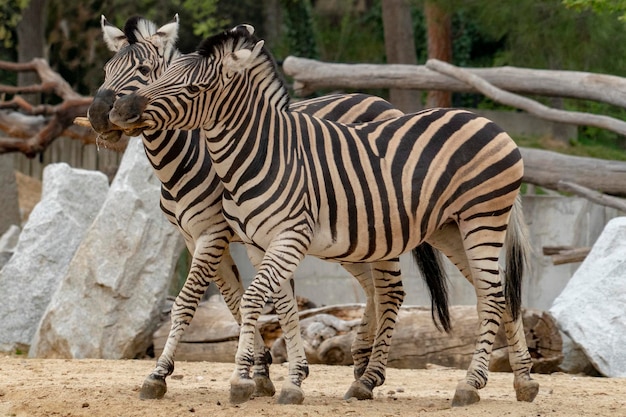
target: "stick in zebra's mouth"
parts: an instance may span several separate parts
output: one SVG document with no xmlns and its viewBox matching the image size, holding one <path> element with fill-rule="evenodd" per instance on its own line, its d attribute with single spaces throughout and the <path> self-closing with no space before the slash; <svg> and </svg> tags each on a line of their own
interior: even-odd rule
<svg viewBox="0 0 626 417">
<path fill-rule="evenodd" d="M 151 128 L 155 127 L 156 123 L 151 120 L 144 120 L 137 124 L 131 129 L 125 129 L 112 123 L 112 126 L 118 128 L 114 130 L 119 130 L 125 133 L 132 131 L 138 130 L 144 128 Z M 91 123 L 87 117 L 76 117 L 73 122 L 77 125 L 84 127 L 92 128 Z"/>
<path fill-rule="evenodd" d="M 129 137 L 139 136 L 144 128 L 152 128 L 155 126 L 155 122 L 151 120 L 145 120 L 131 128 L 123 128 L 115 124 L 110 123 L 111 130 L 103 133 L 99 133 L 98 138 L 108 142 L 114 143 L 119 141 L 123 134 Z M 73 121 L 75 125 L 94 129 L 88 117 L 76 117 Z"/>
</svg>

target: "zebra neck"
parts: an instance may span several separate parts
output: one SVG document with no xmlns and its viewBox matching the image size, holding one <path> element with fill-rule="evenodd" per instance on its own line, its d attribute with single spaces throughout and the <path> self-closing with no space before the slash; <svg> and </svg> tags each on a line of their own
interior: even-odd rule
<svg viewBox="0 0 626 417">
<path fill-rule="evenodd" d="M 279 166 L 288 167 L 295 163 L 296 156 L 300 154 L 297 145 L 292 139 L 296 136 L 284 133 L 293 127 L 287 114 L 272 107 L 261 106 L 252 111 L 247 111 L 238 117 L 238 124 L 222 129 L 211 129 L 204 131 L 207 142 L 207 146 L 216 172 L 227 190 L 234 196 L 241 191 L 240 185 L 249 181 L 255 182 L 261 172 L 269 180 L 278 176 Z"/>
<path fill-rule="evenodd" d="M 175 196 L 179 194 L 180 189 L 186 185 L 190 174 L 203 176 L 207 178 L 211 167 L 211 163 L 204 140 L 200 140 L 200 130 L 187 131 L 181 130 L 164 130 L 166 131 L 144 132 L 143 137 L 144 149 L 157 177 L 167 191 Z"/>
</svg>

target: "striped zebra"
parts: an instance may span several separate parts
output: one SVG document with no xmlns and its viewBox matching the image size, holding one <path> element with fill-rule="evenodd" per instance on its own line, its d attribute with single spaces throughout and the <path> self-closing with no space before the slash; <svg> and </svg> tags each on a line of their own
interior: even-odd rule
<svg viewBox="0 0 626 417">
<path fill-rule="evenodd" d="M 251 26 L 243 25 L 204 40 L 195 53 L 179 56 L 156 82 L 116 101 L 109 120 L 123 128 L 178 129 L 203 129 L 214 167 L 224 186 L 223 210 L 225 217 L 256 258 L 260 268 L 241 300 L 242 325 L 230 393 L 232 402 L 246 401 L 255 389 L 249 373 L 254 362 L 254 330 L 265 300 L 273 299 L 286 338 L 289 361 L 289 377 L 282 386 L 280 403 L 301 403 L 305 397 L 300 385 L 308 374 L 293 293 L 285 284 L 306 253 L 338 262 L 367 262 L 393 260 L 426 241 L 450 257 L 475 288 L 480 327 L 474 355 L 465 378 L 458 383 L 452 405 L 467 405 L 479 400 L 478 390 L 487 383 L 488 364 L 497 329 L 504 320 L 517 400 L 532 401 L 538 392 L 538 384 L 529 376 L 532 363 L 525 341 L 521 319 L 520 288 L 528 244 L 518 195 L 524 169 L 519 150 L 511 138 L 491 121 L 463 110 L 437 108 L 381 121 L 347 125 L 288 110 L 289 96 L 271 55 L 253 35 Z M 384 363 L 372 357 L 364 373 L 354 382 L 348 394 L 359 398 L 358 391 L 369 391 L 384 381 Z M 376 307 L 389 315 L 378 322 L 375 346 L 389 343 L 397 309 L 383 304 Z M 503 272 L 497 259 L 506 246 L 507 267 Z"/>
<path fill-rule="evenodd" d="M 154 371 L 146 379 L 140 392 L 141 398 L 162 398 L 167 389 L 165 379 L 174 370 L 174 353 L 180 338 L 193 317 L 197 304 L 211 281 L 216 283 L 234 317 L 239 321 L 239 302 L 243 293 L 243 287 L 235 265 L 227 249 L 234 234 L 221 213 L 222 186 L 213 169 L 201 131 L 145 130 L 142 137 L 146 153 L 161 184 L 161 208 L 171 223 L 178 227 L 193 257 L 189 274 L 172 309 L 172 326 L 166 345 Z M 92 125 L 102 140 L 114 142 L 120 139 L 122 132 L 109 122 L 108 115 L 116 99 L 154 81 L 179 53 L 174 46 L 178 30 L 178 19 L 159 28 L 151 21 L 138 17 L 129 19 L 122 30 L 112 25 L 102 15 L 101 24 L 105 42 L 114 55 L 105 66 L 105 81 L 99 89 L 88 112 Z M 402 291 L 397 259 L 389 262 L 346 264 L 345 268 L 354 275 L 364 288 L 367 296 L 366 312 L 353 347 L 355 374 L 363 374 L 371 355 L 376 322 L 375 303 L 400 303 L 402 299 L 394 295 Z M 345 122 L 354 122 L 388 118 L 403 114 L 381 98 L 359 94 L 328 96 L 292 104 L 291 110 Z M 258 332 L 256 338 L 254 380 L 256 384 L 256 395 L 273 395 L 274 388 L 269 377 L 271 358 Z M 417 252 L 420 269 L 430 276 L 439 276 L 441 271 L 428 266 L 434 262 L 437 269 L 436 257 L 430 246 L 425 243 Z M 378 276 L 379 283 L 392 277 L 391 293 L 381 284 L 374 288 L 372 276 Z M 440 313 L 443 326 L 449 328 L 446 311 Z M 437 299 L 442 289 L 435 286 L 433 300 Z M 140 132 L 127 131 L 132 135 Z"/>
</svg>

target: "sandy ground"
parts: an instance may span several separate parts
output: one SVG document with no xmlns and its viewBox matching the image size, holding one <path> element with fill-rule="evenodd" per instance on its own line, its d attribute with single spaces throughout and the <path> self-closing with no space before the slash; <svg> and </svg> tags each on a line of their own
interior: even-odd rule
<svg viewBox="0 0 626 417">
<path fill-rule="evenodd" d="M 488 386 L 481 391 L 481 402 L 468 407 L 451 408 L 450 403 L 456 383 L 464 376 L 464 371 L 441 368 L 422 370 L 408 370 L 388 369 L 386 384 L 375 390 L 375 399 L 371 401 L 345 401 L 341 398 L 353 379 L 351 367 L 312 365 L 310 377 L 302 384 L 306 394 L 305 404 L 294 406 L 277 405 L 274 398 L 257 398 L 237 407 L 228 403 L 228 379 L 233 368 L 232 364 L 200 362 L 178 362 L 176 370 L 168 382 L 168 392 L 162 400 L 139 400 L 138 392 L 143 379 L 152 369 L 153 361 L 139 360 L 44 360 L 8 356 L 0 358 L 0 416 L 273 416 L 468 416 L 626 416 L 626 379 L 593 378 L 563 374 L 535 375 L 542 387 L 534 403 L 517 403 L 512 386 L 512 374 L 492 373 Z M 286 366 L 272 365 L 273 378 L 278 388 L 286 374 Z"/>
</svg>

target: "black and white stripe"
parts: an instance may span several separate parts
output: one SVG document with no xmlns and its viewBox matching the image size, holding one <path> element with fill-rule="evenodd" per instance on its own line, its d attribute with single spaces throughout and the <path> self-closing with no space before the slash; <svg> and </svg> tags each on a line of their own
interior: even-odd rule
<svg viewBox="0 0 626 417">
<path fill-rule="evenodd" d="M 476 288 L 481 329 L 467 377 L 458 385 L 453 405 L 471 404 L 479 399 L 476 390 L 486 385 L 488 363 L 495 335 L 503 316 L 507 332 L 518 400 L 533 400 L 539 387 L 530 377 L 531 362 L 521 325 L 519 291 L 526 247 L 518 199 L 523 170 L 521 155 L 512 139 L 491 121 L 466 111 L 451 109 L 429 109 L 419 113 L 375 122 L 345 125 L 290 111 L 287 91 L 264 44 L 253 37 L 249 26 L 241 26 L 203 41 L 197 52 L 177 58 L 157 82 L 117 101 L 110 115 L 111 121 L 129 128 L 152 123 L 155 128 L 203 128 L 214 167 L 225 187 L 223 210 L 229 223 L 256 255 L 265 250 L 257 275 L 244 294 L 241 302 L 242 325 L 235 373 L 231 379 L 231 401 L 245 401 L 255 388 L 248 375 L 253 362 L 255 324 L 266 299 L 274 299 L 288 344 L 290 375 L 278 401 L 292 403 L 304 400 L 300 384 L 309 373 L 300 338 L 293 294 L 285 285 L 306 253 L 342 262 L 369 262 L 393 259 L 427 241 L 450 257 Z M 347 394 L 358 397 L 383 381 L 385 356 L 379 362 L 372 357 L 365 371 Z M 395 320 L 395 313 L 380 306 L 391 318 L 379 320 L 374 349 L 389 342 L 390 332 L 380 329 Z M 497 260 L 506 241 L 509 255 L 506 272 L 502 273 Z"/>
<path fill-rule="evenodd" d="M 212 167 L 201 131 L 163 130 L 144 130 L 142 136 L 146 153 L 161 184 L 161 207 L 168 219 L 179 228 L 193 257 L 188 277 L 172 309 L 172 326 L 168 341 L 154 371 L 145 381 L 140 395 L 145 398 L 162 397 L 166 390 L 165 378 L 174 370 L 174 353 L 179 340 L 192 318 L 200 298 L 211 281 L 216 283 L 232 313 L 239 321 L 239 303 L 243 290 L 237 270 L 227 250 L 227 246 L 233 237 L 233 232 L 223 218 L 221 200 L 223 188 Z M 89 110 L 90 121 L 103 140 L 115 141 L 121 137 L 121 131 L 109 121 L 108 116 L 115 100 L 153 82 L 179 53 L 174 47 L 178 26 L 178 19 L 160 28 L 143 18 L 130 18 L 123 31 L 111 25 L 102 16 L 102 27 L 106 43 L 116 55 L 105 65 L 105 81 L 97 93 Z M 398 295 L 402 291 L 398 259 L 369 265 L 360 263 L 343 265 L 359 280 L 367 295 L 367 309 L 353 347 L 356 375 L 362 374 L 367 366 L 372 349 L 377 321 L 375 305 L 392 302 L 399 306 L 402 300 Z M 344 122 L 360 122 L 397 116 L 402 113 L 380 98 L 359 94 L 329 96 L 292 104 L 291 110 Z M 269 356 L 257 332 L 255 354 L 255 381 L 257 385 L 257 395 L 273 395 L 273 387 L 269 378 Z M 425 259 L 435 259 L 431 247 L 422 244 L 420 251 Z M 376 287 L 372 277 L 376 277 Z"/>
</svg>

